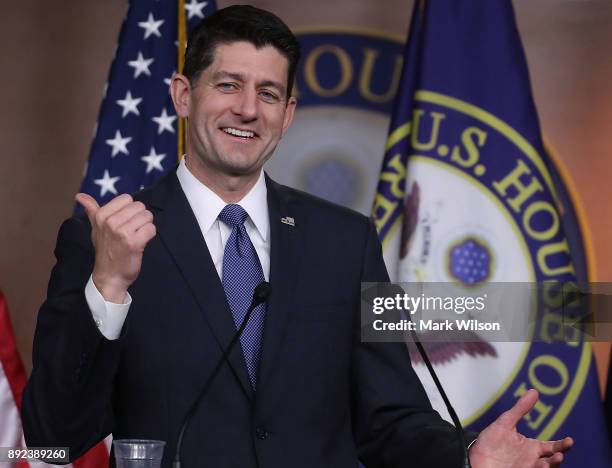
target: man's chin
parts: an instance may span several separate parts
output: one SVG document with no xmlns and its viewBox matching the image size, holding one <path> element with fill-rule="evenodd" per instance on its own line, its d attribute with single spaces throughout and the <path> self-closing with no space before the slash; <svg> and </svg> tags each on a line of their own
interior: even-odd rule
<svg viewBox="0 0 612 468">
<path fill-rule="evenodd" d="M 258 175 L 262 168 L 263 164 L 234 164 L 230 165 L 227 165 L 222 168 L 222 172 L 232 177 L 245 177 L 249 176 Z"/>
<path fill-rule="evenodd" d="M 223 173 L 233 177 L 242 177 L 259 174 L 264 164 L 269 158 L 266 158 L 262 160 L 253 161 L 253 160 L 245 157 L 235 156 L 236 157 L 226 159 L 220 168 Z"/>
</svg>

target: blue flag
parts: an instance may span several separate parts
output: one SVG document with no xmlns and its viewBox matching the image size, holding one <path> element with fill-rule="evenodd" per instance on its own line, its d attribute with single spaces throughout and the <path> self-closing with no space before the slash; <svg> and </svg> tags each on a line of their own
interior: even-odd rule
<svg viewBox="0 0 612 468">
<path fill-rule="evenodd" d="M 401 84 L 395 103 L 373 211 L 391 278 L 395 281 L 452 283 L 455 288 L 473 293 L 490 283 L 560 283 L 589 279 L 589 260 L 584 254 L 588 237 L 561 177 L 543 144 L 538 117 L 532 96 L 527 66 L 510 0 L 432 0 L 416 2 L 405 52 Z M 579 333 L 567 340 L 569 332 L 544 308 L 528 343 L 437 343 L 431 354 L 435 366 L 465 427 L 481 431 L 531 387 L 540 391 L 540 402 L 519 422 L 518 431 L 531 438 L 550 439 L 572 436 L 577 444 L 567 455 L 564 466 L 610 467 L 611 456 L 590 344 Z M 446 412 L 438 394 L 417 357 L 412 364 L 423 381 L 434 406 L 445 416 Z"/>
<path fill-rule="evenodd" d="M 121 193 L 131 193 L 150 185 L 177 164 L 177 118 L 169 92 L 170 77 L 177 71 L 178 53 L 178 33 L 179 29 L 178 0 L 165 0 L 153 2 L 149 0 L 131 0 L 121 29 L 117 50 L 110 72 L 81 191 L 90 194 L 100 203 L 104 203 Z M 217 8 L 215 0 L 204 1 L 190 0 L 184 2 L 186 29 L 190 29 Z M 79 204 L 77 211 L 83 211 Z"/>
</svg>

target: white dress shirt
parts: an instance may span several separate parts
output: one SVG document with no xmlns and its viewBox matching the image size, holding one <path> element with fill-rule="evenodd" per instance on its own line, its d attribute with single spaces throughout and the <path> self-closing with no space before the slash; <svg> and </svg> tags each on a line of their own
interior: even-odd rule
<svg viewBox="0 0 612 468">
<path fill-rule="evenodd" d="M 218 215 L 227 204 L 215 193 L 199 181 L 188 169 L 183 158 L 177 170 L 177 176 L 182 189 L 193 211 L 218 274 L 222 278 L 224 248 L 231 233 L 231 228 L 222 222 L 218 220 Z M 266 281 L 269 281 L 270 259 L 270 230 L 267 200 L 267 190 L 263 170 L 260 176 L 250 191 L 238 203 L 249 215 L 245 223 L 245 227 L 259 258 Z M 116 304 L 106 301 L 96 287 L 91 276 L 85 288 L 85 297 L 96 324 L 104 336 L 110 340 L 118 338 L 132 301 L 132 297 L 128 293 L 124 304 Z"/>
</svg>

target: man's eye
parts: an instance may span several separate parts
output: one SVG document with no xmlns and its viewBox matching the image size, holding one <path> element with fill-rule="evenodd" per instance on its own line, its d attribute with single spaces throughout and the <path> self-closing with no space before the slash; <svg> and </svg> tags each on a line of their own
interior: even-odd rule
<svg viewBox="0 0 612 468">
<path fill-rule="evenodd" d="M 269 101 L 274 101 L 278 100 L 278 99 L 277 95 L 269 91 L 263 90 L 259 92 L 259 94 L 264 100 Z"/>
<path fill-rule="evenodd" d="M 236 84 L 232 83 L 220 83 L 218 86 L 218 88 L 224 91 L 231 91 L 237 89 L 237 88 Z"/>
</svg>

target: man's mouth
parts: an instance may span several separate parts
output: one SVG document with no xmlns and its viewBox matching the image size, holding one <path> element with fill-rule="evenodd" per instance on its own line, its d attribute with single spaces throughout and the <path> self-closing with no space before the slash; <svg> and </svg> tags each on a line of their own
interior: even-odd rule
<svg viewBox="0 0 612 468">
<path fill-rule="evenodd" d="M 250 130 L 243 130 L 231 127 L 225 127 L 221 128 L 221 130 L 226 133 L 230 135 L 242 138 L 244 138 L 248 139 L 253 138 L 258 135 L 256 133 Z"/>
</svg>

